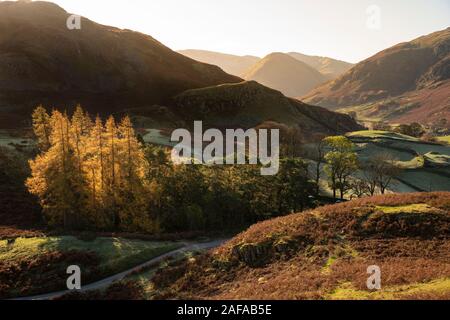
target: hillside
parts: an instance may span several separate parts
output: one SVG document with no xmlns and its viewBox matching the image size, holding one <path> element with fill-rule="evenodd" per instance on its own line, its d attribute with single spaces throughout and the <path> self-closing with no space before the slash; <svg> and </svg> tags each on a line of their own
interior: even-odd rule
<svg viewBox="0 0 450 320">
<path fill-rule="evenodd" d="M 319 208 L 309 211 L 258 223 L 208 254 L 190 258 L 162 269 L 152 278 L 144 283 L 144 290 L 150 298 L 157 299 L 368 299 L 448 299 L 450 295 L 450 193 L 440 192 L 377 196 Z M 381 290 L 371 291 L 366 287 L 367 267 L 375 264 L 381 268 Z"/>
<path fill-rule="evenodd" d="M 284 53 L 272 53 L 258 62 L 246 71 L 242 76 L 245 80 L 253 80 L 271 88 L 278 90 L 287 96 L 292 97 L 300 96 L 322 83 L 326 82 L 327 78 L 318 71 L 306 64 Z"/>
<path fill-rule="evenodd" d="M 244 56 L 240 56 L 216 52 L 204 50 L 199 50 L 189 49 L 187 50 L 181 50 L 177 52 L 180 53 L 192 59 L 202 62 L 218 66 L 228 73 L 233 75 L 240 76 L 250 67 L 259 61 L 261 59 L 258 57 L 248 55 Z"/>
<path fill-rule="evenodd" d="M 306 140 L 310 140 L 315 137 L 352 131 L 352 128 L 361 128 L 356 122 L 346 115 L 331 112 L 323 108 L 307 105 L 297 100 L 288 98 L 278 91 L 266 87 L 254 81 L 235 84 L 227 84 L 206 88 L 189 90 L 175 97 L 176 113 L 185 119 L 198 120 L 203 120 L 205 126 L 223 128 L 238 127 L 249 128 L 257 126 L 267 121 L 275 122 L 298 128 Z"/>
<path fill-rule="evenodd" d="M 224 83 L 238 82 L 242 80 L 223 72 L 220 68 L 195 61 L 171 50 L 150 36 L 128 30 L 123 30 L 98 24 L 85 18 L 81 19 L 81 30 L 69 30 L 66 26 L 66 21 L 70 14 L 55 4 L 39 1 L 31 2 L 1 1 L 0 9 L 0 127 L 17 126 L 29 119 L 30 109 L 39 104 L 69 107 L 81 103 L 92 113 L 121 110 L 133 107 L 164 103 L 171 97 L 187 89 L 197 88 Z"/>
<path fill-rule="evenodd" d="M 402 43 L 380 52 L 355 66 L 337 79 L 321 86 L 304 95 L 302 99 L 306 102 L 319 105 L 334 110 L 339 109 L 346 112 L 355 111 L 363 118 L 378 120 L 387 120 L 400 123 L 415 121 L 426 123 L 443 118 L 450 119 L 450 79 L 449 65 L 450 59 L 450 28 L 424 36 L 409 42 Z"/>
<path fill-rule="evenodd" d="M 353 64 L 347 62 L 334 59 L 328 57 L 314 56 L 306 55 L 301 53 L 295 52 L 290 52 L 287 54 L 294 58 L 307 64 L 318 71 L 322 74 L 328 79 L 334 79 L 346 72 L 353 67 Z"/>
</svg>

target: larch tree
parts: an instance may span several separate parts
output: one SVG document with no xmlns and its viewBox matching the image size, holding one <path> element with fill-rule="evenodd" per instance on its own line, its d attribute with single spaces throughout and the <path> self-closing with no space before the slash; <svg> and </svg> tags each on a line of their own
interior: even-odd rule
<svg viewBox="0 0 450 320">
<path fill-rule="evenodd" d="M 32 115 L 33 130 L 38 142 L 39 150 L 44 151 L 48 150 L 50 147 L 50 136 L 51 132 L 50 117 L 46 110 L 43 106 L 38 106 L 34 111 Z"/>
<path fill-rule="evenodd" d="M 71 152 L 68 133 L 69 119 L 64 115 L 58 111 L 53 111 L 50 121 L 51 127 L 51 133 L 49 137 L 50 147 L 46 152 L 43 152 L 30 162 L 32 175 L 27 181 L 27 185 L 31 193 L 35 194 L 39 197 L 43 210 L 51 224 L 60 224 L 69 229 L 77 226 L 79 219 L 80 199 L 83 193 L 82 181 L 81 177 L 77 174 L 74 166 L 75 162 Z"/>
<path fill-rule="evenodd" d="M 108 226 L 108 219 L 105 218 L 104 213 L 104 195 L 105 189 L 104 184 L 105 180 L 104 173 L 104 127 L 102 121 L 99 116 L 97 116 L 93 125 L 91 126 L 86 138 L 86 151 L 84 170 L 84 175 L 87 182 L 89 193 L 89 200 L 87 205 L 90 219 L 95 225 L 104 227 Z"/>
<path fill-rule="evenodd" d="M 68 229 L 84 227 L 89 224 L 96 228 L 110 228 L 134 231 L 149 231 L 154 227 L 147 212 L 148 194 L 147 181 L 148 163 L 141 145 L 137 138 L 130 119 L 126 116 L 118 127 L 112 116 L 104 124 L 98 116 L 94 123 L 81 107 L 77 107 L 71 118 L 58 111 L 54 111 L 48 121 L 48 148 L 42 148 L 40 153 L 30 164 L 32 173 L 27 182 L 28 190 L 39 197 L 41 206 L 50 224 L 61 225 Z M 45 143 L 42 125 L 43 109 L 35 110 L 34 125 Z"/>
<path fill-rule="evenodd" d="M 148 162 L 141 144 L 138 140 L 129 117 L 125 115 L 118 127 L 118 134 L 119 138 L 117 146 L 119 161 L 121 165 L 120 176 L 119 193 L 121 206 L 120 219 L 127 220 L 127 225 L 134 226 L 138 225 L 141 229 L 148 229 L 150 226 L 150 222 L 146 216 L 148 200 L 148 193 L 146 177 L 148 170 Z"/>
</svg>

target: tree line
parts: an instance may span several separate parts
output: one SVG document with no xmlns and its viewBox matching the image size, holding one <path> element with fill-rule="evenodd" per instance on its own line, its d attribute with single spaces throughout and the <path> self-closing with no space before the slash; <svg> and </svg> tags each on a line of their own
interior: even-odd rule
<svg viewBox="0 0 450 320">
<path fill-rule="evenodd" d="M 134 130 L 130 119 L 127 115 L 117 123 L 112 115 L 104 122 L 98 116 L 93 120 L 81 107 L 77 107 L 73 115 L 54 110 L 49 114 L 44 107 L 37 107 L 32 115 L 33 127 L 39 145 L 39 154 L 30 163 L 31 175 L 26 182 L 29 191 L 38 197 L 46 222 L 53 226 L 61 226 L 67 229 L 117 230 L 136 232 L 167 232 L 217 230 L 239 228 L 273 216 L 299 211 L 312 206 L 316 187 L 314 182 L 309 178 L 308 163 L 300 158 L 289 157 L 280 160 L 280 172 L 274 176 L 261 176 L 259 166 L 246 166 L 232 165 L 224 166 L 174 165 L 170 160 L 170 151 L 160 146 L 145 145 Z"/>
<path fill-rule="evenodd" d="M 73 115 L 54 110 L 49 114 L 44 107 L 37 107 L 32 115 L 33 129 L 37 138 L 39 153 L 30 163 L 31 175 L 26 182 L 27 189 L 38 198 L 46 222 L 52 226 L 60 226 L 66 229 L 95 230 L 109 230 L 158 233 L 166 232 L 228 230 L 241 228 L 264 219 L 300 211 L 315 206 L 320 192 L 320 182 L 324 172 L 334 198 L 359 197 L 385 192 L 399 172 L 392 157 L 387 154 L 375 155 L 365 163 L 359 163 L 353 142 L 343 136 L 327 137 L 316 145 L 313 157 L 317 164 L 310 173 L 310 162 L 298 157 L 298 147 L 289 138 L 281 160 L 279 174 L 272 176 L 260 176 L 260 166 L 248 165 L 174 165 L 170 159 L 170 150 L 160 146 L 146 145 L 135 131 L 129 117 L 125 116 L 118 123 L 111 115 L 105 122 L 99 117 L 92 119 L 81 107 L 77 107 Z"/>
<path fill-rule="evenodd" d="M 121 228 L 125 230 L 132 230 L 136 229 L 151 230 L 154 223 L 146 213 L 147 204 L 146 195 L 147 183 L 145 176 L 148 169 L 144 153 L 137 139 L 129 117 L 124 117 L 118 125 L 111 115 L 104 124 L 98 116 L 94 121 L 79 106 L 71 117 L 54 109 L 50 116 L 43 107 L 38 107 L 33 114 L 33 128 L 37 137 L 40 152 L 36 158 L 30 161 L 31 176 L 26 182 L 29 191 L 38 197 L 48 223 L 76 229 L 92 226 L 100 228 Z"/>
</svg>

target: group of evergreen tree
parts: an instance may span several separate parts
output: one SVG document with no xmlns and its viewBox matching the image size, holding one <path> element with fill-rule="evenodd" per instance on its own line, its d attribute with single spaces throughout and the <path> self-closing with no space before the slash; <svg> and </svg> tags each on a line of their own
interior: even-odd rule
<svg viewBox="0 0 450 320">
<path fill-rule="evenodd" d="M 30 162 L 31 176 L 26 183 L 31 193 L 37 195 L 48 223 L 54 225 L 62 225 L 66 228 L 86 228 L 93 226 L 100 228 L 113 228 L 125 230 L 151 230 L 153 225 L 147 213 L 147 185 L 146 176 L 148 164 L 141 146 L 137 139 L 129 117 L 124 117 L 118 125 L 112 115 L 104 124 L 98 116 L 94 121 L 79 106 L 71 117 L 54 109 L 50 116 L 43 107 L 38 107 L 33 114 L 33 128 L 38 140 L 40 154 Z"/>
<path fill-rule="evenodd" d="M 312 195 L 315 191 L 315 184 L 309 179 L 307 163 L 299 158 L 286 158 L 281 160 L 279 174 L 272 176 L 261 176 L 259 167 L 251 165 L 219 165 L 215 166 L 193 165 L 179 165 L 175 166 L 170 162 L 169 155 L 162 147 L 149 145 L 146 149 L 152 173 L 149 179 L 153 187 L 151 200 L 153 212 L 157 217 L 163 231 L 173 232 L 183 230 L 225 230 L 238 229 L 268 218 L 300 211 L 313 205 Z"/>
</svg>

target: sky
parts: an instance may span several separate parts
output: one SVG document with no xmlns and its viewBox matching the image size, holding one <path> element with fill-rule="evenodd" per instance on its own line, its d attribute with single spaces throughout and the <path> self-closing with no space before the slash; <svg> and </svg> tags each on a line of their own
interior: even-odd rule
<svg viewBox="0 0 450 320">
<path fill-rule="evenodd" d="M 201 49 L 241 55 L 254 55 L 262 57 L 272 52 L 300 52 L 306 54 L 326 56 L 354 63 L 369 57 L 380 51 L 398 43 L 411 40 L 425 34 L 444 29 L 450 26 L 450 0 L 53 0 L 70 13 L 81 15 L 100 23 L 147 33 L 173 50 L 190 49 Z"/>
</svg>

